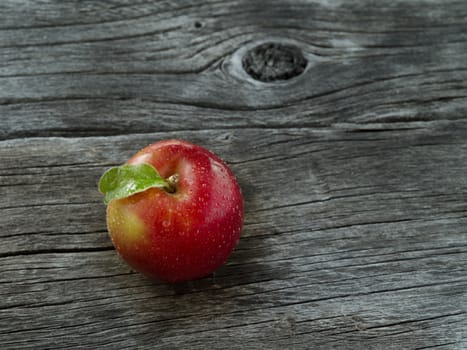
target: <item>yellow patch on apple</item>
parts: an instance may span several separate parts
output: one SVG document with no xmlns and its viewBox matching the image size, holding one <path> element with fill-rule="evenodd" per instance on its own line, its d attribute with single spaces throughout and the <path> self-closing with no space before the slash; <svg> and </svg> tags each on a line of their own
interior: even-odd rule
<svg viewBox="0 0 467 350">
<path fill-rule="evenodd" d="M 108 205 L 108 227 L 109 231 L 114 233 L 116 242 L 114 243 L 128 245 L 145 240 L 145 223 L 134 213 L 133 213 L 124 206 L 120 205 L 119 201 L 114 201 Z"/>
</svg>

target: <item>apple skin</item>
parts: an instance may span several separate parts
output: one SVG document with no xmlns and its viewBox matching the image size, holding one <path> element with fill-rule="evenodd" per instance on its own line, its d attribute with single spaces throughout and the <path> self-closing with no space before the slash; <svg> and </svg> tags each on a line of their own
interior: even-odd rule
<svg viewBox="0 0 467 350">
<path fill-rule="evenodd" d="M 161 188 L 152 188 L 125 198 L 111 200 L 107 208 L 107 226 L 113 243 L 118 253 L 133 269 L 153 278 L 174 283 L 202 278 L 210 274 L 224 263 L 237 244 L 240 237 L 244 216 L 241 190 L 233 173 L 223 161 L 211 152 L 197 145 L 182 140 L 165 140 L 150 145 L 140 151 L 128 160 L 127 164 L 147 163 L 155 167 L 161 176 L 166 179 L 174 174 L 179 174 L 175 192 L 171 193 Z"/>
</svg>

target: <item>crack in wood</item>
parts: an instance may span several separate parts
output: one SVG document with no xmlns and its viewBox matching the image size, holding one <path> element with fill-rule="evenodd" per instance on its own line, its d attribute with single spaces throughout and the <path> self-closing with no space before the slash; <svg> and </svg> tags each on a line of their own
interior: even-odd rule
<svg viewBox="0 0 467 350">
<path fill-rule="evenodd" d="M 85 253 L 90 253 L 108 251 L 114 250 L 114 246 L 108 246 L 106 247 L 90 247 L 86 248 L 82 247 L 74 248 L 49 249 L 25 250 L 19 251 L 15 251 L 0 253 L 0 258 L 8 258 L 20 256 L 40 255 L 57 254 L 62 254 Z"/>
</svg>

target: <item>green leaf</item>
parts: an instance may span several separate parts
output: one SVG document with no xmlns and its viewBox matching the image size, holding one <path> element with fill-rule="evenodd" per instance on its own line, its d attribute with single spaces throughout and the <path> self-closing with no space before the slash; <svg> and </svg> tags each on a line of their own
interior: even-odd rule
<svg viewBox="0 0 467 350">
<path fill-rule="evenodd" d="M 161 177 L 155 168 L 148 164 L 142 163 L 143 164 L 131 165 L 124 165 L 111 168 L 104 173 L 99 182 L 99 191 L 104 194 L 104 201 L 107 205 L 112 199 L 118 199 L 127 197 L 136 193 L 142 192 L 150 188 L 155 187 L 164 188 L 168 183 Z"/>
</svg>

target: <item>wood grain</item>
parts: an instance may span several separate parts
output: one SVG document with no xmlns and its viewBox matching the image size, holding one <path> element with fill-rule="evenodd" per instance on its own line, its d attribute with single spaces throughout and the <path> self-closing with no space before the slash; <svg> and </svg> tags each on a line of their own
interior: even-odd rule
<svg viewBox="0 0 467 350">
<path fill-rule="evenodd" d="M 0 349 L 180 349 L 430 349 L 461 350 L 467 348 L 467 7 L 463 1 L 303 1 L 125 1 L 45 1 L 7 0 L 0 3 L 0 291 Z M 117 256 L 106 233 L 105 208 L 96 185 L 105 168 L 122 163 L 144 145 L 164 138 L 181 138 L 204 145 L 225 159 L 238 177 L 245 197 L 246 219 L 241 241 L 226 265 L 209 278 L 175 286 L 151 281 L 130 270 Z M 309 62 L 304 73 L 290 80 L 266 83 L 254 80 L 243 71 L 241 57 L 254 46 L 271 40 L 298 47 Z"/>
<path fill-rule="evenodd" d="M 3 20 L 0 25 L 0 113 L 2 120 L 0 135 L 3 139 L 30 136 L 79 136 L 150 132 L 206 128 L 279 126 L 298 127 L 328 126 L 343 123 L 371 124 L 385 122 L 420 122 L 464 118 L 467 92 L 467 32 L 466 9 L 462 2 L 399 1 L 386 4 L 301 1 L 297 2 L 269 1 L 269 6 L 248 1 L 222 1 L 208 2 L 201 6 L 195 2 L 134 2 L 118 1 L 102 4 L 96 1 L 76 2 L 72 5 L 53 1 L 35 4 L 29 1 L 7 1 L 0 5 Z M 308 59 L 308 67 L 303 75 L 284 84 L 261 83 L 250 78 L 241 67 L 241 57 L 247 49 L 263 41 L 273 39 L 297 44 Z"/>
</svg>

